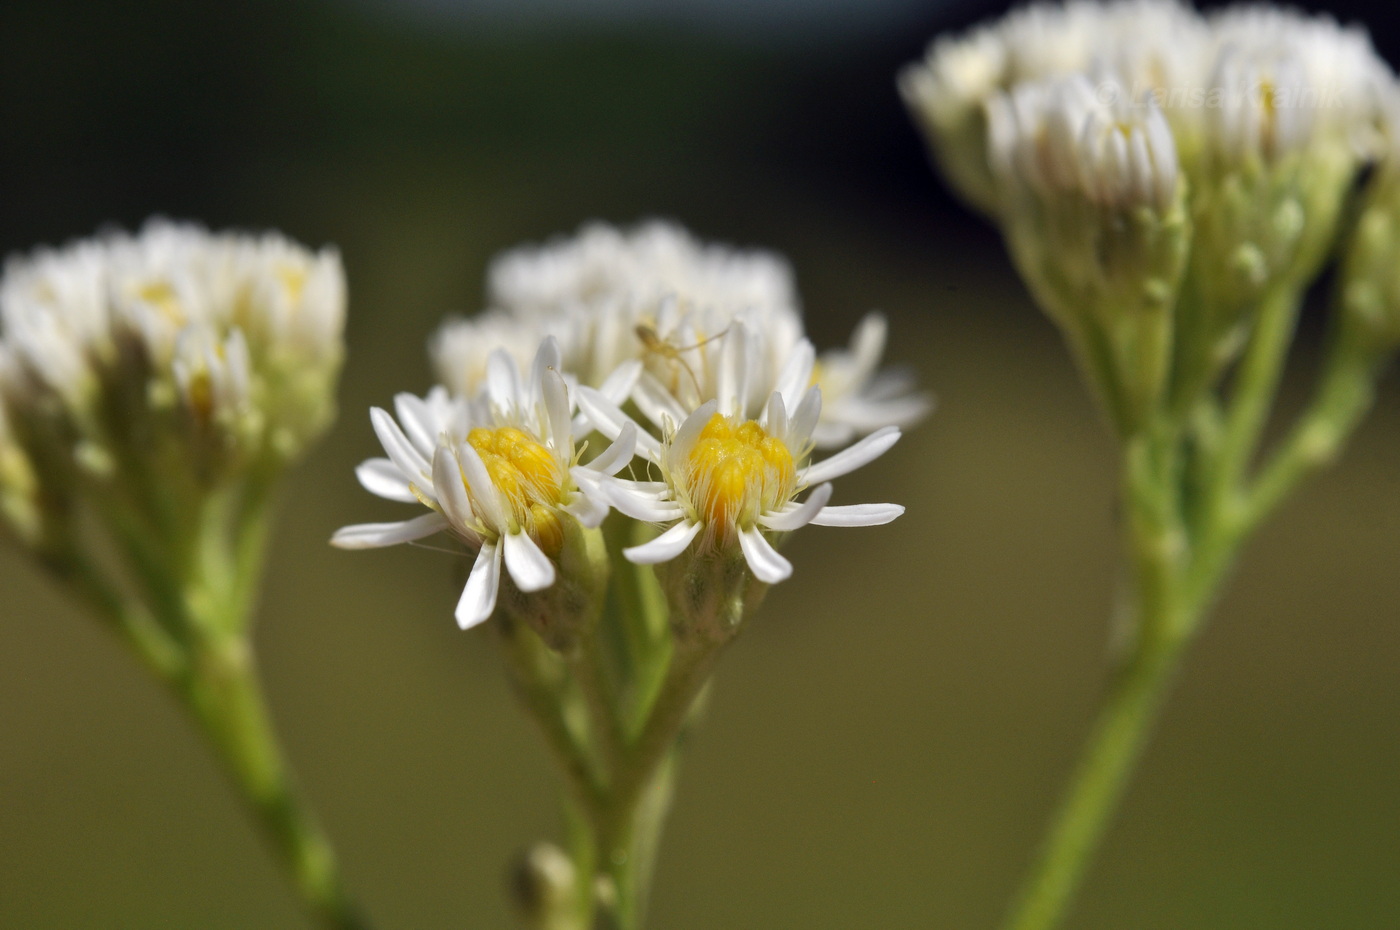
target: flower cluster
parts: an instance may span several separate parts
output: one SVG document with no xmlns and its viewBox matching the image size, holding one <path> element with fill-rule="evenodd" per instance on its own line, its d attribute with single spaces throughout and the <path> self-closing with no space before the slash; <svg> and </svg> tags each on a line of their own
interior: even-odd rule
<svg viewBox="0 0 1400 930">
<path fill-rule="evenodd" d="M 1228 169 L 1255 158 L 1267 159 L 1316 144 L 1347 146 L 1357 158 L 1374 151 L 1384 98 L 1393 79 L 1362 29 L 1344 28 L 1328 17 L 1309 18 L 1289 10 L 1260 6 L 1233 7 L 1204 16 L 1177 0 L 1072 0 L 1066 3 L 1035 3 L 961 36 L 942 36 L 933 42 L 924 61 L 905 68 L 899 86 L 953 185 L 972 203 L 993 215 L 1006 208 L 987 158 L 987 111 L 999 97 L 1031 84 L 1053 88 L 1067 80 L 1085 80 L 1099 104 L 1160 110 L 1169 123 L 1187 167 L 1212 158 Z M 1080 107 L 1079 94 L 1042 93 L 1051 110 Z"/>
<path fill-rule="evenodd" d="M 345 284 L 339 257 L 332 249 L 314 253 L 274 233 L 257 236 L 211 233 L 196 226 L 152 220 L 137 234 L 111 232 L 55 250 L 44 249 L 8 260 L 0 287 L 0 483 L 10 521 L 27 538 L 36 537 L 41 516 L 72 502 L 72 486 L 91 481 L 148 501 L 162 496 L 178 507 L 183 489 L 197 494 L 253 469 L 271 470 L 296 456 L 329 425 L 334 413 L 333 394 L 343 355 Z"/>
<path fill-rule="evenodd" d="M 1000 224 L 1018 269 L 1044 310 L 1060 325 L 1117 426 L 1136 431 L 1168 392 L 1183 404 L 1222 376 L 1248 342 L 1262 301 L 1300 292 L 1319 272 L 1339 240 L 1346 197 L 1367 165 L 1388 156 L 1400 87 L 1362 29 L 1341 27 L 1331 18 L 1260 6 L 1238 6 L 1203 14 L 1176 0 L 1072 0 L 1064 4 L 1036 3 L 963 36 L 939 38 L 899 79 L 902 92 L 954 189 Z"/>
<path fill-rule="evenodd" d="M 872 315 L 860 325 L 849 349 L 819 354 L 806 338 L 790 272 L 775 256 L 704 245 L 674 225 L 651 223 L 630 231 L 590 225 L 572 239 L 506 253 L 490 268 L 488 310 L 474 319 L 448 322 L 432 341 L 432 353 L 442 385 L 423 398 L 400 394 L 395 418 L 376 408 L 371 420 L 388 457 L 367 461 L 357 473 L 366 490 L 392 500 L 423 503 L 431 512 L 404 522 L 346 527 L 332 541 L 345 549 L 384 546 L 448 531 L 475 553 L 475 563 L 456 614 L 464 629 L 487 619 L 496 609 L 504 573 L 514 604 L 563 583 L 588 588 L 575 573 L 595 570 L 589 559 L 570 556 L 613 509 L 661 530 L 655 539 L 626 549 L 626 557 L 637 564 L 719 556 L 740 560 L 764 584 L 788 578 L 792 566 L 773 548 L 774 537 L 809 523 L 854 526 L 888 522 L 903 510 L 895 505 L 829 506 L 830 480 L 880 456 L 928 406 L 905 373 L 879 370 L 886 334 L 884 319 Z M 611 441 L 601 452 L 589 435 L 597 432 Z M 816 448 L 843 450 L 814 463 Z"/>
</svg>

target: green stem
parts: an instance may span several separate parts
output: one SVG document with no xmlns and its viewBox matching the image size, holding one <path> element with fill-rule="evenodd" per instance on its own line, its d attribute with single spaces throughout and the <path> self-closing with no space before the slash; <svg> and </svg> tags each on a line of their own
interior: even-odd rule
<svg viewBox="0 0 1400 930">
<path fill-rule="evenodd" d="M 1237 377 L 1207 492 L 1209 496 L 1207 511 L 1217 517 L 1229 520 L 1234 518 L 1239 504 L 1237 495 L 1257 450 L 1283 373 L 1296 322 L 1301 296 L 1294 288 L 1282 287 L 1264 296 L 1253 336 Z"/>
<path fill-rule="evenodd" d="M 615 689 L 609 684 L 600 632 L 594 628 L 584 634 L 569 658 L 569 664 L 589 712 L 589 719 L 598 750 L 604 760 L 606 770 L 611 771 L 621 763 L 625 753 L 625 740 L 616 707 L 617 703 Z"/>
<path fill-rule="evenodd" d="M 232 638 L 222 642 L 202 644 L 193 651 L 190 673 L 174 684 L 217 749 L 227 771 L 263 827 L 274 848 L 289 869 L 293 882 L 309 913 L 325 930 L 362 930 L 365 926 L 344 893 L 332 849 L 297 795 L 275 739 L 259 687 L 253 658 L 243 638 Z"/>
<path fill-rule="evenodd" d="M 631 747 L 625 764 L 615 772 L 606 803 L 597 813 L 598 868 L 611 879 L 613 903 L 601 915 L 608 930 L 636 930 L 640 926 L 647 881 L 653 865 L 648 859 L 656 850 L 655 837 L 644 834 L 659 832 L 665 797 L 669 792 L 669 767 L 665 765 L 698 695 L 707 681 L 725 645 L 698 639 L 678 640 L 664 680 L 640 734 Z M 645 803 L 649 792 L 662 793 L 654 809 Z M 654 821 L 639 829 L 645 816 L 654 815 Z"/>
<path fill-rule="evenodd" d="M 1107 695 L 1069 789 L 1060 806 L 1039 857 L 1004 928 L 1008 930 L 1053 930 L 1064 918 L 1144 746 L 1179 659 L 1181 641 L 1161 639 L 1145 647 L 1118 674 Z M 1191 624 L 1181 620 L 1161 625 L 1180 628 Z"/>
<path fill-rule="evenodd" d="M 505 656 L 517 694 L 526 710 L 539 727 L 564 779 L 570 797 L 578 810 L 591 811 L 601 803 L 604 786 L 585 738 L 572 726 L 568 711 L 568 702 L 553 654 L 534 632 L 522 624 L 501 616 L 499 626 L 503 632 Z"/>
<path fill-rule="evenodd" d="M 1384 355 L 1368 351 L 1353 343 L 1348 332 L 1342 331 L 1335 339 L 1318 393 L 1275 455 L 1263 468 L 1248 495 L 1242 521 L 1248 527 L 1255 526 L 1277 507 L 1298 484 L 1335 460 L 1347 438 L 1373 405 L 1377 377 L 1385 360 Z"/>
<path fill-rule="evenodd" d="M 1192 565 L 1187 565 L 1188 548 L 1179 496 L 1180 433 L 1164 421 L 1155 423 L 1126 444 L 1123 469 L 1128 546 L 1133 560 L 1136 636 L 1131 657 L 1117 672 L 1103 700 L 1095 724 L 1036 861 L 1005 924 L 1005 930 L 1053 930 L 1064 919 L 1145 744 L 1185 644 L 1195 626 L 1203 602 L 1188 597 Z"/>
</svg>

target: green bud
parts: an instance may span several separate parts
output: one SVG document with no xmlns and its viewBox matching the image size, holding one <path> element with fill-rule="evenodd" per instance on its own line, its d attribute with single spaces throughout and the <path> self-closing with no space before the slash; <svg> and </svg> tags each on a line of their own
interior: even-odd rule
<svg viewBox="0 0 1400 930">
<path fill-rule="evenodd" d="M 1112 81 L 1095 87 L 1083 75 L 1024 85 L 988 105 L 993 164 L 1001 184 L 1001 222 L 1013 259 L 1041 306 L 1063 330 L 1119 428 L 1131 431 L 1157 403 L 1167 381 L 1172 351 L 1174 309 L 1192 237 L 1185 180 L 1179 174 L 1171 129 L 1162 113 L 1148 101 L 1135 105 Z"/>
<path fill-rule="evenodd" d="M 511 865 L 508 875 L 509 896 L 525 926 L 531 930 L 573 930 L 574 924 L 577 875 L 573 863 L 562 850 L 550 843 L 541 842 L 523 851 Z"/>
<path fill-rule="evenodd" d="M 1398 154 L 1379 168 L 1369 184 L 1351 241 L 1343 260 L 1340 288 L 1340 306 L 1353 337 L 1378 352 L 1388 352 L 1400 347 L 1400 163 Z"/>
</svg>

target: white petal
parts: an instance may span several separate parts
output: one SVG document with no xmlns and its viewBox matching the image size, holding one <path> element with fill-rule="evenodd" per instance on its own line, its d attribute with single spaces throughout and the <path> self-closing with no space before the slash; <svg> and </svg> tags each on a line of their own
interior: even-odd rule
<svg viewBox="0 0 1400 930">
<path fill-rule="evenodd" d="M 427 404 L 419 397 L 406 392 L 395 395 L 395 408 L 398 420 L 407 436 L 414 446 L 425 458 L 431 456 L 437 441 L 438 427 Z"/>
<path fill-rule="evenodd" d="M 495 608 L 500 580 L 501 555 L 499 546 L 489 542 L 480 549 L 468 580 L 455 612 L 455 617 L 460 628 L 466 630 L 488 620 Z"/>
<path fill-rule="evenodd" d="M 466 441 L 457 446 L 457 460 L 475 506 L 471 508 L 499 533 L 504 533 L 508 527 L 508 515 L 506 506 L 501 500 L 498 491 L 477 451 Z"/>
<path fill-rule="evenodd" d="M 573 500 L 561 509 L 573 516 L 586 528 L 595 528 L 601 524 L 609 512 L 609 505 L 596 488 L 587 488 L 580 484 L 581 493 L 575 495 Z"/>
<path fill-rule="evenodd" d="M 615 403 L 621 404 L 630 394 L 644 368 L 640 360 L 632 359 L 620 364 L 603 382 L 597 390 Z"/>
<path fill-rule="evenodd" d="M 522 406 L 522 393 L 517 366 L 514 359 L 503 349 L 498 349 L 492 351 L 487 360 L 487 383 L 488 393 L 493 404 L 498 408 L 506 411 L 516 409 Z"/>
<path fill-rule="evenodd" d="M 344 549 L 362 549 L 383 547 L 416 540 L 434 534 L 447 528 L 447 522 L 439 513 L 431 512 L 410 520 L 401 522 L 352 525 L 336 531 L 331 540 L 331 545 Z"/>
<path fill-rule="evenodd" d="M 409 487 L 409 482 L 395 464 L 387 458 L 373 458 L 362 463 L 355 469 L 356 477 L 364 488 L 371 493 L 386 499 L 401 502 L 414 502 L 418 500 Z"/>
<path fill-rule="evenodd" d="M 803 338 L 793 349 L 776 383 L 776 390 L 781 394 L 789 409 L 795 408 L 803 393 L 811 384 L 813 367 L 815 360 L 815 351 L 810 341 Z"/>
<path fill-rule="evenodd" d="M 747 398 L 748 371 L 747 362 L 747 333 L 742 323 L 735 320 L 726 332 L 720 351 L 719 372 L 717 395 L 720 411 L 726 415 L 737 415 L 743 413 Z"/>
<path fill-rule="evenodd" d="M 813 520 L 830 499 L 834 487 L 829 483 L 818 486 L 802 504 L 781 511 L 760 516 L 758 522 L 769 529 L 782 532 L 790 532 L 800 528 Z"/>
<path fill-rule="evenodd" d="M 625 515 L 644 522 L 657 523 L 678 519 L 683 515 L 683 509 L 673 501 L 659 499 L 658 494 L 635 488 L 632 483 L 619 479 L 607 479 L 599 482 L 598 487 L 602 495 L 616 509 Z"/>
<path fill-rule="evenodd" d="M 673 395 L 650 373 L 644 373 L 638 380 L 632 395 L 642 413 L 655 424 L 664 428 L 668 418 L 671 424 L 679 424 L 687 417 L 687 411 Z"/>
<path fill-rule="evenodd" d="M 452 450 L 442 444 L 435 452 L 433 464 L 433 481 L 435 495 L 449 521 L 459 527 L 471 527 L 475 522 L 472 507 L 458 462 Z"/>
<path fill-rule="evenodd" d="M 850 347 L 858 379 L 863 380 L 869 377 L 878 366 L 885 349 L 888 331 L 888 325 L 884 315 L 876 311 L 868 314 L 861 320 L 852 336 Z"/>
<path fill-rule="evenodd" d="M 776 551 L 757 528 L 740 531 L 740 545 L 746 560 L 755 577 L 768 584 L 774 584 L 790 577 L 793 569 L 791 563 Z"/>
<path fill-rule="evenodd" d="M 503 542 L 505 565 L 516 585 L 522 592 L 528 593 L 546 589 L 554 583 L 556 575 L 554 565 L 528 534 L 523 532 L 505 534 Z"/>
<path fill-rule="evenodd" d="M 376 434 L 389 457 L 405 476 L 411 480 L 426 479 L 429 474 L 429 466 L 427 460 L 408 440 L 392 417 L 383 409 L 376 407 L 370 410 L 372 425 Z"/>
<path fill-rule="evenodd" d="M 863 504 L 826 507 L 811 520 L 812 524 L 826 526 L 855 527 L 884 525 L 891 522 L 905 512 L 905 508 L 899 504 Z"/>
<path fill-rule="evenodd" d="M 550 369 L 542 372 L 541 381 L 545 411 L 549 421 L 550 436 L 554 445 L 554 452 L 564 462 L 572 462 L 574 452 L 572 436 L 572 427 L 567 389 L 561 374 L 556 370 Z M 542 347 L 541 355 L 545 354 Z"/>
<path fill-rule="evenodd" d="M 874 432 L 854 445 L 822 461 L 809 466 L 802 476 L 804 481 L 810 484 L 824 482 L 848 473 L 857 469 L 879 457 L 896 443 L 900 437 L 900 430 L 896 427 L 890 426 Z"/>
<path fill-rule="evenodd" d="M 766 412 L 764 428 L 770 435 L 785 438 L 788 432 L 788 420 L 783 398 L 779 392 L 774 391 L 770 396 Z"/>
<path fill-rule="evenodd" d="M 636 454 L 637 430 L 635 424 L 630 421 L 623 426 L 622 431 L 610 446 L 585 466 L 588 470 L 605 475 L 613 475 L 629 463 Z"/>
<path fill-rule="evenodd" d="M 623 550 L 624 557 L 635 564 L 655 564 L 673 559 L 686 549 L 701 529 L 701 524 L 686 521 L 679 523 L 649 542 Z"/>
<path fill-rule="evenodd" d="M 552 369 L 556 371 L 563 370 L 562 355 L 557 339 L 552 335 L 546 337 L 542 342 L 535 356 L 531 373 L 531 384 L 538 387 L 543 381 L 545 372 Z"/>
<path fill-rule="evenodd" d="M 618 439 L 626 423 L 633 422 L 610 400 L 596 390 L 581 386 L 578 393 L 579 406 L 595 428 L 611 439 Z M 643 430 L 637 429 L 637 449 L 639 453 L 654 462 L 659 462 L 660 454 L 660 446 L 656 439 Z"/>
<path fill-rule="evenodd" d="M 717 412 L 719 404 L 718 400 L 711 400 L 700 406 L 683 421 L 669 445 L 669 451 L 673 459 L 682 459 L 688 456 L 703 429 Z"/>
<path fill-rule="evenodd" d="M 809 441 L 820 418 L 822 399 L 820 388 L 814 385 L 806 391 L 796 409 L 789 418 L 789 434 L 783 441 L 791 448 L 801 448 Z"/>
</svg>

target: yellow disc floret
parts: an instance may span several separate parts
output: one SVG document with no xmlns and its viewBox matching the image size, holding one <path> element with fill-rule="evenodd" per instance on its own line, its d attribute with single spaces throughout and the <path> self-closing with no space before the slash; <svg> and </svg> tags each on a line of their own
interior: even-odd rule
<svg viewBox="0 0 1400 930">
<path fill-rule="evenodd" d="M 563 546 L 563 530 L 556 510 L 563 496 L 565 472 L 550 451 L 534 437 L 515 427 L 473 428 L 466 439 L 481 458 L 497 490 L 509 503 L 513 520 L 528 532 L 547 554 L 556 555 Z"/>
<path fill-rule="evenodd" d="M 793 455 L 781 439 L 769 434 L 755 420 L 741 421 L 716 413 L 707 422 L 685 460 L 683 482 L 698 517 L 715 531 L 726 532 L 735 527 L 745 528 L 752 525 L 761 513 L 777 509 L 790 500 L 795 490 L 796 469 Z"/>
</svg>

